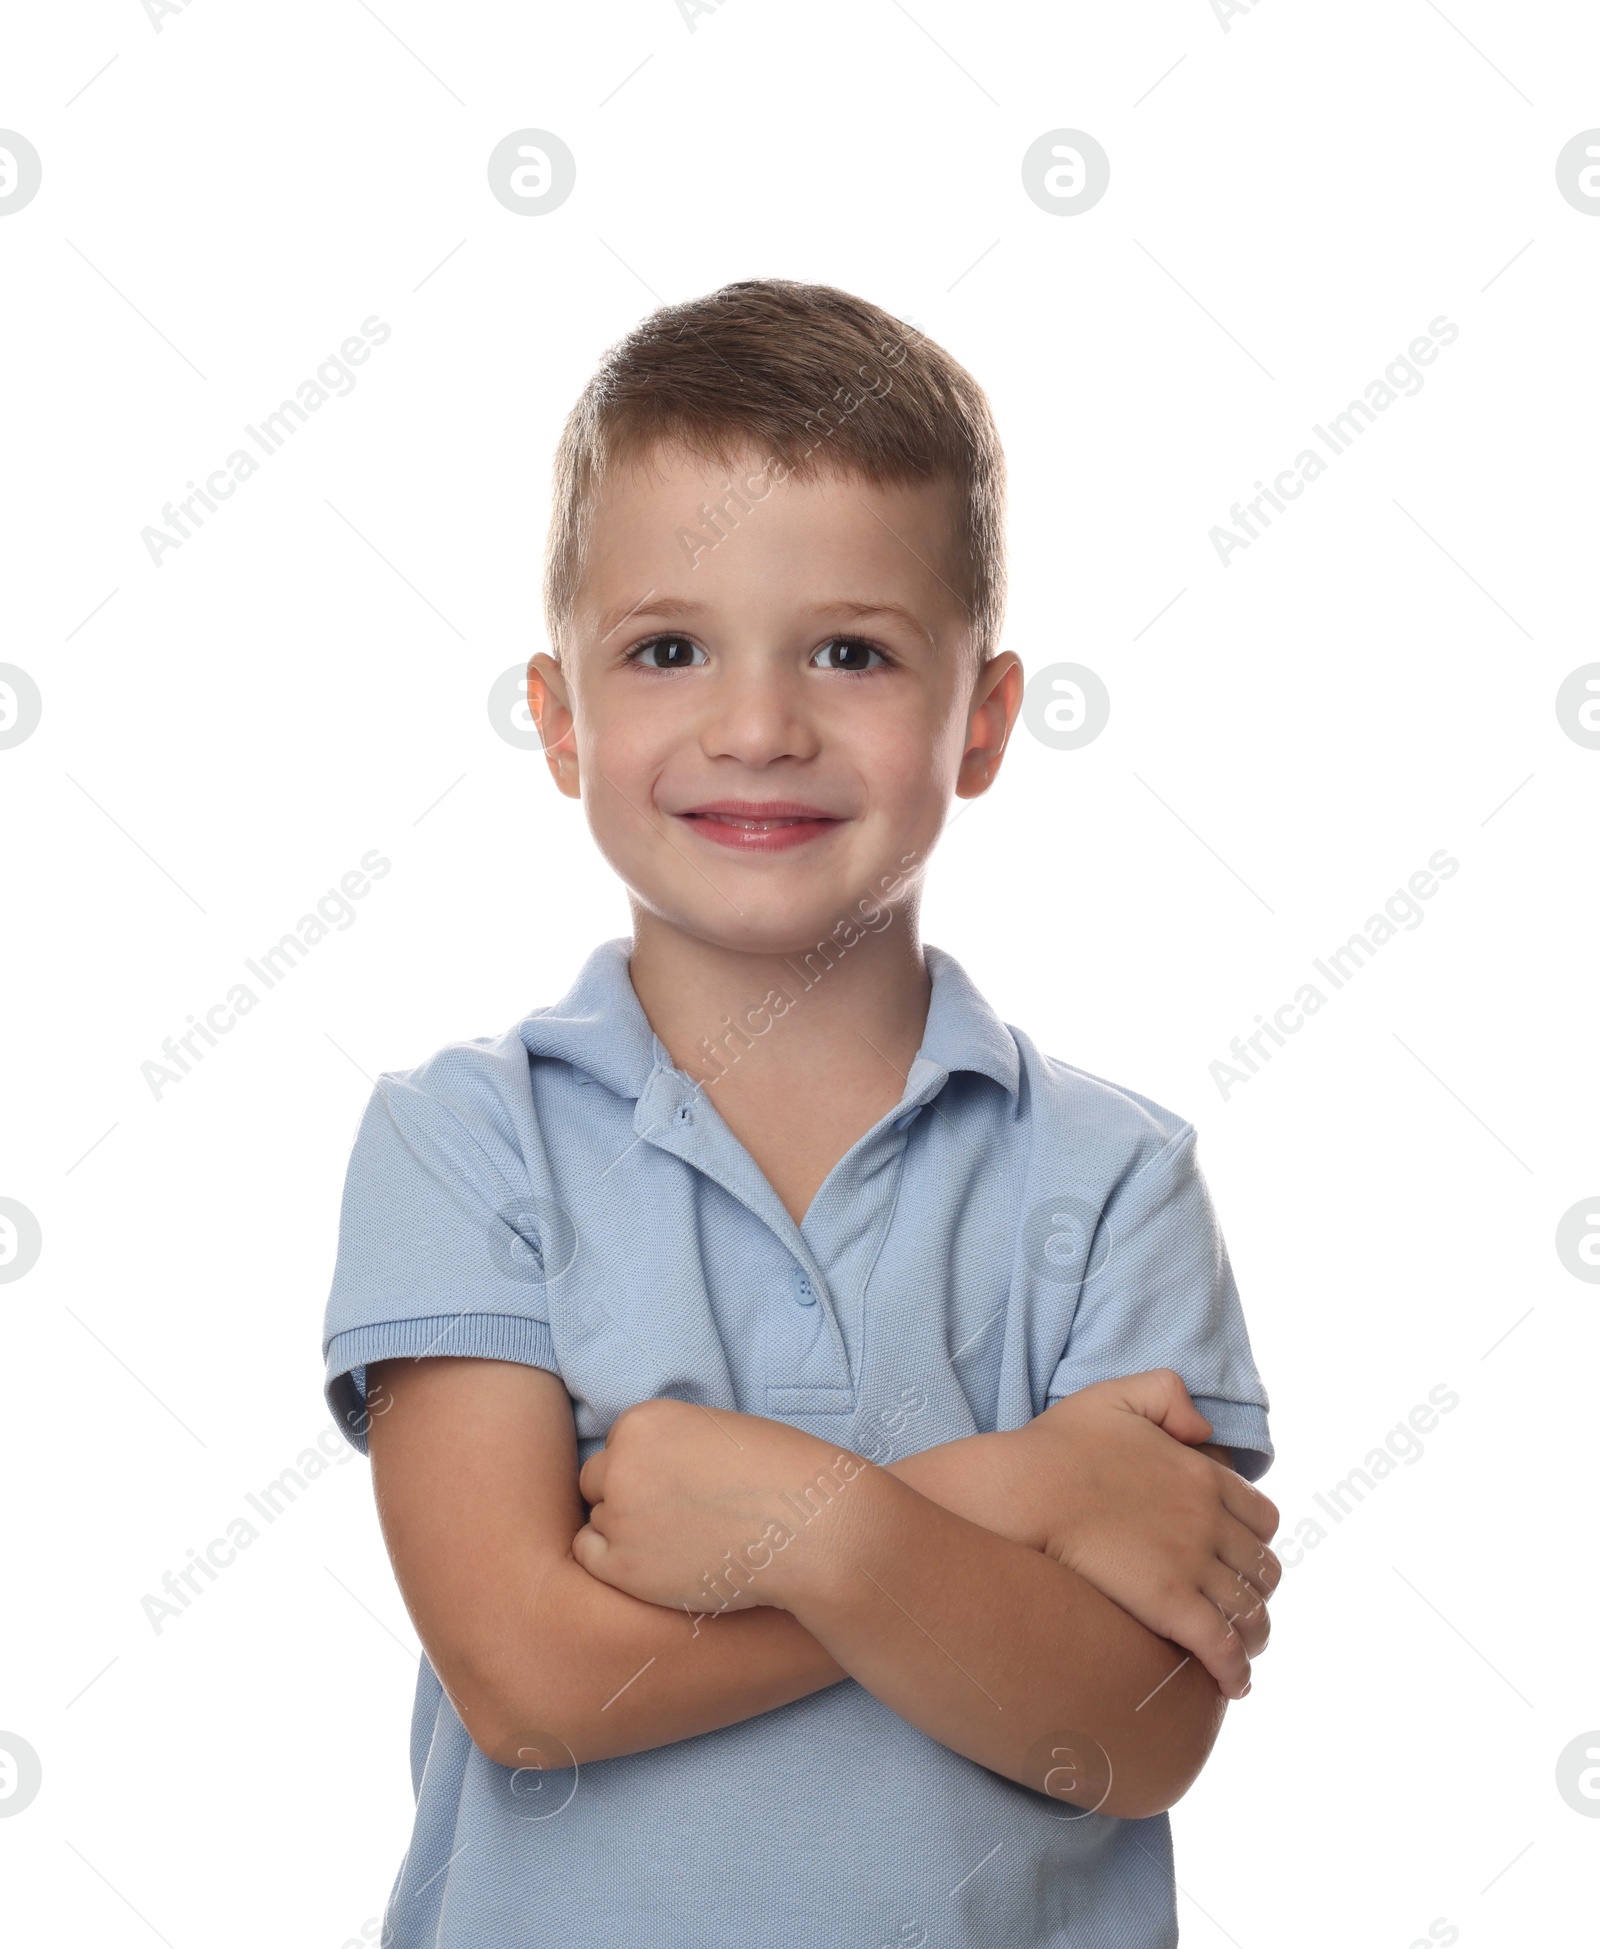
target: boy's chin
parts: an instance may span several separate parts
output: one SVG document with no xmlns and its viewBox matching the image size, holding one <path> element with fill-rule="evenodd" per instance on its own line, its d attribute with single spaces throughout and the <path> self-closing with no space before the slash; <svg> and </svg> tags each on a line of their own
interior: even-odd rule
<svg viewBox="0 0 1600 1949">
<path fill-rule="evenodd" d="M 797 911 L 795 902 L 763 904 L 766 910 L 746 908 L 742 914 L 714 911 L 714 906 L 664 915 L 658 907 L 651 910 L 677 932 L 718 951 L 781 959 L 802 959 L 826 942 L 834 954 L 860 946 L 891 929 L 898 916 L 890 907 L 875 908 L 869 917 L 854 903 L 805 905 Z"/>
</svg>

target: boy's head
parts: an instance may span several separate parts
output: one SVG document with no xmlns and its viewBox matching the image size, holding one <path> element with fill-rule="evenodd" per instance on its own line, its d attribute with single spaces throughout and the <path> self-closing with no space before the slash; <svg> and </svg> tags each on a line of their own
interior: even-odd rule
<svg viewBox="0 0 1600 1949">
<path fill-rule="evenodd" d="M 1000 632 L 1004 601 L 1004 459 L 986 397 L 968 372 L 941 347 L 877 306 L 832 287 L 772 279 L 733 283 L 703 298 L 657 310 L 609 351 L 570 414 L 557 452 L 545 582 L 546 626 L 558 654 L 571 622 L 598 492 L 610 470 L 670 445 L 720 466 L 728 490 L 701 510 L 686 508 L 680 545 L 690 563 L 741 518 L 740 502 L 759 497 L 770 483 L 765 471 L 743 487 L 732 461 L 754 453 L 760 471 L 774 458 L 792 479 L 830 472 L 886 485 L 936 479 L 952 488 L 955 530 L 947 558 L 939 564 L 970 611 L 975 646 L 991 655 Z"/>
<path fill-rule="evenodd" d="M 1016 658 L 995 652 L 1004 598 L 1004 463 L 986 400 L 972 377 L 943 350 L 874 305 L 828 287 L 762 279 L 656 312 L 608 353 L 571 413 L 557 454 L 544 594 L 553 655 L 532 659 L 528 691 L 557 783 L 585 802 L 594 836 L 642 910 L 705 939 L 746 951 L 792 952 L 854 916 L 858 925 L 913 896 L 953 792 L 973 797 L 993 779 L 1021 694 Z"/>
</svg>

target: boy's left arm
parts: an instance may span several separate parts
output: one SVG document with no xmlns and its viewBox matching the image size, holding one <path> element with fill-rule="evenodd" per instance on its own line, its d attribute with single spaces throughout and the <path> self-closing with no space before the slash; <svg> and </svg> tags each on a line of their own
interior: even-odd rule
<svg viewBox="0 0 1600 1949">
<path fill-rule="evenodd" d="M 1205 1667 L 1135 1620 L 1085 1578 L 1035 1547 L 995 1534 L 933 1502 L 890 1473 L 785 1424 L 666 1400 L 628 1409 L 579 1480 L 592 1514 L 572 1553 L 591 1574 L 652 1602 L 703 1610 L 734 1602 L 787 1608 L 862 1687 L 938 1742 L 1024 1785 L 1131 1819 L 1163 1811 L 1181 1797 L 1205 1761 L 1224 1715 L 1223 1695 Z"/>
</svg>

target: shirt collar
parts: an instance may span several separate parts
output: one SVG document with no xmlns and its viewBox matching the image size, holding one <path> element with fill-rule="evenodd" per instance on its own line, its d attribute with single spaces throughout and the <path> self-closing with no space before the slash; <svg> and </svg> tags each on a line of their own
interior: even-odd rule
<svg viewBox="0 0 1600 1949">
<path fill-rule="evenodd" d="M 932 982 L 929 1012 L 919 1055 L 950 1072 L 971 1071 L 990 1077 L 1015 1097 L 1019 1090 L 1020 1060 L 1015 1038 L 952 955 L 931 945 L 923 949 Z"/>
<path fill-rule="evenodd" d="M 528 1054 L 564 1060 L 621 1096 L 636 1100 L 643 1092 L 654 1067 L 671 1061 L 651 1029 L 627 972 L 632 942 L 620 937 L 603 943 L 591 952 L 565 997 L 551 1006 L 532 1011 L 517 1027 Z"/>
<path fill-rule="evenodd" d="M 651 1029 L 628 975 L 631 941 L 623 937 L 603 943 L 591 953 L 563 1000 L 532 1012 L 517 1027 L 529 1055 L 564 1060 L 620 1096 L 636 1100 L 644 1092 L 654 1068 L 671 1066 L 668 1054 Z M 950 1073 L 969 1071 L 984 1074 L 1016 1096 L 1020 1067 L 1016 1041 L 952 955 L 930 945 L 924 950 L 931 981 L 930 1006 L 919 1057 Z"/>
</svg>

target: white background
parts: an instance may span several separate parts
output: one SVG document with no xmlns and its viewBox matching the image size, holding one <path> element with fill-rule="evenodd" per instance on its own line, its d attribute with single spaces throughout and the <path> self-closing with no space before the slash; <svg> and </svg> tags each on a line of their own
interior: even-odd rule
<svg viewBox="0 0 1600 1949">
<path fill-rule="evenodd" d="M 1 1722 L 42 1756 L 43 1791 L 0 1831 L 8 1941 L 339 1948 L 380 1912 L 410 1829 L 406 1744 L 416 1645 L 379 1541 L 363 1461 L 335 1466 L 159 1634 L 140 1606 L 326 1427 L 318 1347 L 345 1159 L 372 1077 L 551 1002 L 626 912 L 573 807 L 488 720 L 490 684 L 542 643 L 537 593 L 550 450 L 599 351 L 652 305 L 764 273 L 828 280 L 871 297 L 945 343 L 989 389 L 1010 456 L 1013 596 L 1004 640 L 1029 664 L 1087 663 L 1110 688 L 1110 728 L 1076 753 L 1020 735 L 997 790 L 951 829 L 934 869 L 925 928 L 1042 1047 L 1194 1118 L 1272 1402 L 1284 1547 L 1307 1517 L 1328 1531 L 1288 1574 L 1256 1685 L 1174 1820 L 1185 1944 L 1408 1946 L 1446 1917 L 1469 1946 L 1575 1941 L 1591 1912 L 1599 1828 L 1557 1793 L 1557 1755 L 1600 1722 L 1591 1482 L 1597 1293 L 1556 1256 L 1560 1216 L 1595 1192 L 1594 851 L 1600 760 L 1557 722 L 1560 680 L 1594 658 L 1595 312 L 1600 224 L 1557 193 L 1556 154 L 1600 118 L 1600 27 L 1590 9 L 1411 0 L 1217 14 L 1209 0 L 1107 8 L 730 0 L 689 27 L 676 0 L 611 0 L 605 8 L 197 1 L 153 24 L 140 0 L 12 10 L 0 35 L 0 118 L 43 156 L 40 194 L 1 223 L 7 661 L 39 684 L 43 722 L 0 760 L 10 955 L 0 1191 L 37 1215 L 43 1255 L 0 1299 L 8 1500 Z M 157 569 L 139 535 L 374 313 L 393 336 L 289 444 Z M 374 846 L 393 871 L 205 1061 L 156 1100 L 140 1069 Z M 1442 846 L 1460 871 L 1270 1064 L 1224 1099 L 1208 1069 Z M 1207 535 L 1441 315 L 1460 336 L 1322 479 L 1224 567 Z M 518 217 L 488 194 L 489 150 L 525 127 L 555 130 L 577 156 L 577 190 L 559 211 Z M 1111 189 L 1091 212 L 1048 214 L 1022 192 L 1023 151 L 1058 127 L 1089 130 L 1111 156 Z M 1339 1525 L 1314 1503 L 1441 1383 L 1460 1406 Z"/>
</svg>

